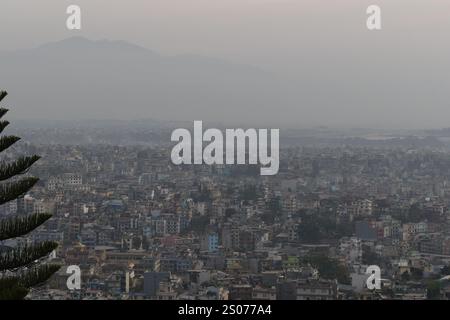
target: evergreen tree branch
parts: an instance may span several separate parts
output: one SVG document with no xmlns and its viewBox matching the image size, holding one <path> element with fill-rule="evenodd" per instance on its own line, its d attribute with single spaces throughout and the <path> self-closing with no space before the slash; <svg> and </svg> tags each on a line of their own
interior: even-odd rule
<svg viewBox="0 0 450 320">
<path fill-rule="evenodd" d="M 46 264 L 38 266 L 29 269 L 29 270 L 25 271 L 20 274 L 18 283 L 21 286 L 28 288 L 37 286 L 48 280 L 51 276 L 61 268 L 61 266 L 56 264 Z"/>
<path fill-rule="evenodd" d="M 5 150 L 15 143 L 21 139 L 22 138 L 20 138 L 16 136 L 2 136 L 0 139 L 0 152 L 4 151 Z"/>
<path fill-rule="evenodd" d="M 29 290 L 19 285 L 19 282 L 17 278 L 2 278 L 4 279 L 0 279 L 0 300 L 20 300 L 24 299 L 27 294 L 28 294 Z"/>
<path fill-rule="evenodd" d="M 32 188 L 40 179 L 33 177 L 28 177 L 19 180 L 15 182 L 11 182 L 5 183 L 0 185 L 0 205 L 1 205 L 17 198 L 24 194 Z"/>
<path fill-rule="evenodd" d="M 0 241 L 17 237 L 27 234 L 42 224 L 49 219 L 53 215 L 44 213 L 42 214 L 35 214 L 22 217 L 18 217 L 0 220 Z"/>
<path fill-rule="evenodd" d="M 0 110 L 0 118 L 2 118 L 9 110 L 5 108 L 1 107 Z M 5 91 L 0 91 L 0 102 L 7 96 L 7 92 Z"/>
<path fill-rule="evenodd" d="M 6 91 L 0 91 L 0 103 L 8 94 Z"/>
<path fill-rule="evenodd" d="M 11 122 L 4 120 L 6 121 L 0 121 L 0 133 L 4 131 L 4 130 L 10 123 Z"/>
<path fill-rule="evenodd" d="M 0 253 L 0 300 L 13 300 L 25 298 L 32 286 L 38 285 L 49 279 L 61 266 L 55 265 L 39 265 L 39 260 L 47 255 L 57 247 L 57 243 L 53 242 L 43 242 L 43 243 L 31 246 L 16 248 Z M 0 241 L 25 235 L 33 230 L 50 218 L 51 214 L 34 214 L 27 216 L 0 220 Z M 27 177 L 16 181 L 10 182 L 0 183 L 0 205 L 16 199 L 24 194 L 36 184 L 39 179 L 32 177 Z M 7 180 L 19 174 L 25 173 L 40 158 L 37 156 L 23 157 L 11 163 L 0 163 L 0 181 Z M 21 139 L 15 136 L 2 136 L 0 139 L 0 152 L 4 151 L 15 143 Z M 8 125 L 9 121 L 0 121 L 0 134 Z M 8 109 L 0 107 L 0 119 L 8 112 Z M 7 96 L 7 92 L 0 90 L 0 102 Z M 2 271 L 12 271 L 12 276 L 4 276 Z"/>
<path fill-rule="evenodd" d="M 48 255 L 58 247 L 58 243 L 49 241 L 47 241 L 34 245 L 21 247 L 6 251 L 0 254 L 0 271 L 12 270 L 29 265 L 37 260 L 42 258 Z"/>
<path fill-rule="evenodd" d="M 0 118 L 2 118 L 9 110 L 5 108 L 0 107 Z"/>
<path fill-rule="evenodd" d="M 6 164 L 4 163 L 0 164 L 0 181 L 3 181 L 8 179 L 16 175 L 26 173 L 31 166 L 37 161 L 41 158 L 40 157 L 36 155 L 34 155 L 30 157 L 21 157 L 14 162 L 12 163 Z"/>
<path fill-rule="evenodd" d="M 52 264 L 47 265 L 43 265 L 31 268 L 27 270 L 20 273 L 19 275 L 11 277 L 0 278 L 0 300 L 21 300 L 25 298 L 29 291 L 29 288 L 43 284 L 46 281 L 56 272 L 60 269 L 61 265 Z"/>
</svg>

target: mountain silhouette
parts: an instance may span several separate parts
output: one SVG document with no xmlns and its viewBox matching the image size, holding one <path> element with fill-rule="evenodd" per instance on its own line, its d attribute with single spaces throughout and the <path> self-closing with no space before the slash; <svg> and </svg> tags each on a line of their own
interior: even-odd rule
<svg viewBox="0 0 450 320">
<path fill-rule="evenodd" d="M 282 114 L 282 107 L 287 101 L 287 95 L 282 82 L 274 75 L 255 67 L 237 64 L 213 58 L 195 55 L 184 55 L 166 56 L 139 46 L 123 41 L 100 40 L 96 41 L 80 37 L 74 37 L 56 42 L 48 43 L 35 48 L 10 52 L 0 52 L 0 87 L 10 92 L 8 103 L 14 106 L 13 116 L 30 119 L 130 119 L 151 118 L 169 120 L 249 121 L 260 118 L 274 119 Z"/>
</svg>

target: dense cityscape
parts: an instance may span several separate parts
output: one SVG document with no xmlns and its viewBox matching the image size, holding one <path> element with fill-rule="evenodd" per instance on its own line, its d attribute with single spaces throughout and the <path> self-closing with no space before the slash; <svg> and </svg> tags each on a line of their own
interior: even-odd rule
<svg viewBox="0 0 450 320">
<path fill-rule="evenodd" d="M 8 160 L 23 154 L 37 153 L 42 156 L 30 172 L 41 180 L 26 196 L 1 206 L 0 216 L 49 212 L 53 218 L 26 237 L 16 239 L 4 246 L 55 240 L 60 245 L 51 259 L 64 266 L 43 286 L 33 289 L 28 299 L 105 299 L 216 300 L 253 299 L 258 300 L 361 299 L 450 299 L 450 151 L 444 138 L 390 137 L 383 139 L 324 137 L 318 138 L 284 137 L 281 144 L 279 173 L 274 176 L 259 176 L 259 165 L 175 165 L 171 164 L 167 131 L 137 130 L 134 134 L 99 128 L 93 136 L 105 138 L 100 143 L 88 138 L 90 131 L 79 129 L 78 143 L 60 143 L 72 135 L 67 128 L 20 131 L 26 139 L 5 155 Z M 81 271 L 81 290 L 69 290 L 67 286 L 67 266 L 78 265 Z M 372 265 L 380 266 L 382 287 L 373 291 L 367 288 L 367 268 Z M 136 141 L 137 131 L 143 139 L 152 136 L 155 144 L 112 143 L 116 136 L 130 136 L 130 141 Z M 428 133 L 445 137 L 447 130 Z"/>
<path fill-rule="evenodd" d="M 307 316 L 334 318 L 341 315 L 362 320 L 392 316 L 397 306 L 402 319 L 439 310 L 435 307 L 450 300 L 450 46 L 448 41 L 450 1 L 272 0 L 150 0 L 108 1 L 4 0 L 0 12 L 0 315 L 4 318 L 35 318 L 41 307 L 45 319 L 73 317 L 101 317 L 161 317 L 179 319 L 257 318 L 263 320 Z"/>
</svg>

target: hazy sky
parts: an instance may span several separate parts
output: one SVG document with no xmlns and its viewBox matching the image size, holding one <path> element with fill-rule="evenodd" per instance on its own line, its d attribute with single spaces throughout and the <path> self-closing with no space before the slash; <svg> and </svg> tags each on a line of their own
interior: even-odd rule
<svg viewBox="0 0 450 320">
<path fill-rule="evenodd" d="M 294 62 L 327 50 L 337 57 L 341 55 L 372 54 L 379 56 L 398 51 L 415 51 L 448 50 L 450 23 L 450 2 L 443 0 L 276 0 L 83 0 L 41 0 L 37 1 L 23 0 L 2 0 L 0 14 L 0 48 L 25 48 L 77 34 L 95 38 L 124 39 L 164 53 L 192 53 L 210 55 L 258 65 L 279 70 L 292 70 Z M 83 16 L 83 28 L 82 32 L 66 31 L 65 26 L 65 9 L 70 4 L 81 5 Z M 376 33 L 370 32 L 365 28 L 366 8 L 371 4 L 378 4 L 382 7 L 383 31 Z"/>
<path fill-rule="evenodd" d="M 377 123 L 388 121 L 406 126 L 410 125 L 423 127 L 444 125 L 443 115 L 450 117 L 449 105 L 450 69 L 450 1 L 440 0 L 203 0 L 38 0 L 1 0 L 0 21 L 0 51 L 27 48 L 76 35 L 81 35 L 93 39 L 117 39 L 129 41 L 164 54 L 194 53 L 257 66 L 291 78 L 293 84 L 303 85 L 307 82 L 312 96 L 322 96 L 315 105 L 339 104 L 341 113 L 356 114 L 354 119 L 360 119 L 371 108 L 375 120 L 377 112 L 381 114 Z M 65 29 L 66 7 L 71 4 L 81 5 L 83 31 L 69 31 Z M 382 31 L 369 32 L 366 28 L 366 9 L 371 3 L 382 7 Z M 411 118 L 403 121 L 405 110 Z"/>
</svg>

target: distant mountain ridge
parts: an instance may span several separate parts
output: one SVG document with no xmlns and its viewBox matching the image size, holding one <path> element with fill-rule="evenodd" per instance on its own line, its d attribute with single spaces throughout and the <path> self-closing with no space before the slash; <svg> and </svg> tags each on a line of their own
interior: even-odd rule
<svg viewBox="0 0 450 320">
<path fill-rule="evenodd" d="M 10 91 L 9 103 L 14 106 L 14 117 L 30 119 L 136 119 L 147 118 L 182 121 L 187 120 L 233 121 L 237 119 L 257 119 L 262 116 L 267 119 L 273 119 L 280 115 L 279 111 L 287 100 L 283 84 L 273 75 L 255 67 L 236 64 L 218 59 L 193 55 L 165 56 L 139 46 L 123 41 L 98 40 L 94 41 L 79 36 L 55 42 L 44 44 L 36 48 L 10 52 L 0 52 L 0 87 Z"/>
<path fill-rule="evenodd" d="M 54 42 L 47 43 L 39 46 L 38 45 L 37 49 L 45 50 L 46 49 L 50 50 L 55 49 L 77 49 L 94 48 L 98 48 L 102 47 L 106 49 L 119 49 L 123 50 L 127 48 L 131 50 L 137 50 L 144 51 L 148 53 L 150 50 L 140 46 L 121 40 L 109 40 L 105 39 L 99 40 L 90 40 L 86 38 L 79 36 L 75 36 L 73 37 Z"/>
</svg>

